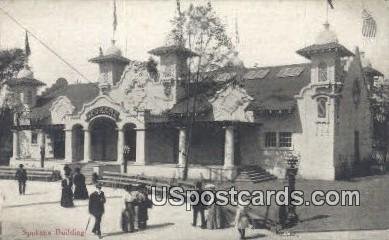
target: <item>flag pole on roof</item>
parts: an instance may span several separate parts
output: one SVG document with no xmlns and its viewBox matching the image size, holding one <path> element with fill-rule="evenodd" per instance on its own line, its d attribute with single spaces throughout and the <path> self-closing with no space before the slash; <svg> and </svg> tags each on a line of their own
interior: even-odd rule
<svg viewBox="0 0 389 240">
<path fill-rule="evenodd" d="M 25 30 L 25 53 L 26 57 L 25 61 L 27 65 L 28 63 L 28 59 L 31 54 L 31 51 L 28 38 L 28 32 L 29 31 Z"/>
<path fill-rule="evenodd" d="M 117 21 L 116 5 L 116 0 L 113 0 L 113 35 L 112 40 L 115 40 L 115 34 L 117 27 L 118 22 Z"/>
<path fill-rule="evenodd" d="M 328 23 L 329 8 L 330 7 L 332 9 L 334 9 L 333 0 L 326 0 L 326 23 Z"/>
</svg>

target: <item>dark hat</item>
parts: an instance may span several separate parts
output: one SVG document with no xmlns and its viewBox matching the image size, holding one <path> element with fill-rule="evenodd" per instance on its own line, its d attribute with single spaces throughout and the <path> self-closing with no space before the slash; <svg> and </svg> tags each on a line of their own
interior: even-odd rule
<svg viewBox="0 0 389 240">
<path fill-rule="evenodd" d="M 25 166 L 23 164 L 19 164 L 20 169 L 21 168 Z"/>
<path fill-rule="evenodd" d="M 101 184 L 100 182 L 96 184 L 96 188 L 101 189 L 102 187 L 102 182 Z"/>
</svg>

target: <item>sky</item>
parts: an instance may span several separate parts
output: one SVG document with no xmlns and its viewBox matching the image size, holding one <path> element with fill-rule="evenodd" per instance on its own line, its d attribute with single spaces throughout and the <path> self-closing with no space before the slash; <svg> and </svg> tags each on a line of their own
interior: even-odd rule
<svg viewBox="0 0 389 240">
<path fill-rule="evenodd" d="M 60 76 L 66 78 L 70 83 L 96 81 L 98 76 L 98 67 L 87 60 L 98 55 L 100 45 L 105 51 L 109 46 L 112 38 L 113 0 L 0 0 L 0 7 L 11 15 L 87 77 L 87 81 L 71 69 L 31 36 L 29 38 L 31 50 L 30 64 L 36 78 L 51 86 Z M 323 28 L 327 13 L 326 0 L 224 0 L 213 0 L 211 2 L 216 12 L 226 25 L 228 33 L 235 40 L 235 19 L 237 19 L 240 42 L 239 47 L 239 55 L 246 67 L 275 65 L 301 63 L 308 61 L 294 52 L 299 49 L 314 43 L 314 39 Z M 336 9 L 328 9 L 328 19 L 332 30 L 336 32 L 340 43 L 354 52 L 357 45 L 365 53 L 375 67 L 389 77 L 389 0 L 333 0 Z M 148 60 L 148 50 L 164 45 L 167 33 L 171 27 L 170 21 L 176 13 L 176 0 L 164 0 L 154 1 L 116 0 L 118 25 L 116 35 L 117 45 L 126 57 L 133 60 Z M 0 12 L 0 48 L 24 47 L 24 38 L 25 32 L 5 15 Z M 362 24 L 361 13 L 363 8 L 367 9 L 377 22 L 377 36 L 372 40 L 363 40 L 361 33 Z M 181 0 L 181 8 L 185 9 L 191 4 L 204 4 L 208 1 L 198 1 Z"/>
</svg>

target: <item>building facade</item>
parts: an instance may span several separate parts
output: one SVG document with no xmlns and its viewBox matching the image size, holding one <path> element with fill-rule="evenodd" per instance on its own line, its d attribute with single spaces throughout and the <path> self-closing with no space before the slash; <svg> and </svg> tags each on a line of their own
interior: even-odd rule
<svg viewBox="0 0 389 240">
<path fill-rule="evenodd" d="M 296 52 L 307 59 L 309 63 L 278 66 L 247 68 L 235 59 L 225 68 L 201 74 L 199 83 L 192 81 L 187 62 L 191 58 L 196 58 L 197 54 L 183 47 L 167 46 L 154 49 L 148 53 L 159 58 L 158 62 L 140 62 L 125 58 L 113 42 L 111 47 L 89 61 L 98 65 L 100 73 L 95 83 L 68 84 L 65 79 L 58 79 L 56 83 L 37 96 L 37 89 L 44 84 L 34 79 L 31 71 L 26 68 L 17 77 L 2 86 L 2 96 L 16 91 L 27 112 L 18 117 L 13 132 L 13 155 L 10 165 L 22 163 L 32 166 L 39 166 L 40 148 L 46 149 L 46 166 L 60 169 L 65 164 L 86 165 L 91 164 L 101 170 L 125 171 L 130 174 L 163 177 L 181 177 L 186 160 L 189 161 L 189 178 L 200 178 L 216 180 L 234 180 L 243 166 L 259 166 L 277 177 L 284 178 L 287 165 L 286 160 L 290 153 L 299 155 L 299 176 L 303 178 L 333 180 L 351 172 L 360 162 L 368 161 L 372 146 L 372 116 L 370 110 L 369 89 L 375 77 L 381 74 L 370 66 L 363 66 L 363 58 L 357 48 L 352 52 L 339 43 L 335 34 L 326 25 L 313 44 Z M 194 118 L 192 131 L 187 130 L 189 116 Z M 196 83 L 196 96 L 188 95 L 188 91 Z M 189 141 L 189 160 L 186 147 Z"/>
</svg>

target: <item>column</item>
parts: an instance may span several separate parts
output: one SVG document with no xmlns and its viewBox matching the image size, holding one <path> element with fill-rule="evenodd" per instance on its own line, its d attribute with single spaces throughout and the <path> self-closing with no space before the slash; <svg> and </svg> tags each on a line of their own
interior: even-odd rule
<svg viewBox="0 0 389 240">
<path fill-rule="evenodd" d="M 19 145 L 19 134 L 18 134 L 17 130 L 13 130 L 13 154 L 12 159 L 15 160 L 19 158 L 19 153 L 18 149 Z"/>
<path fill-rule="evenodd" d="M 184 167 L 186 163 L 186 129 L 184 128 L 179 128 L 179 137 L 178 160 L 178 166 L 180 167 Z"/>
<path fill-rule="evenodd" d="M 123 165 L 124 157 L 123 155 L 124 151 L 124 133 L 123 129 L 119 129 L 116 131 L 118 131 L 117 148 L 117 163 L 121 165 Z"/>
<path fill-rule="evenodd" d="M 224 169 L 230 169 L 234 168 L 234 130 L 233 126 L 228 126 L 226 127 L 225 128 L 225 136 L 224 155 Z"/>
<path fill-rule="evenodd" d="M 91 161 L 90 148 L 91 141 L 90 140 L 90 133 L 89 129 L 85 129 L 83 130 L 84 132 L 84 155 L 83 162 L 87 162 Z"/>
<path fill-rule="evenodd" d="M 146 145 L 145 138 L 145 129 L 138 129 L 137 127 L 136 132 L 136 164 L 139 165 L 145 165 L 145 143 Z"/>
<path fill-rule="evenodd" d="M 67 163 L 71 163 L 73 161 L 72 148 L 72 129 L 65 129 L 65 160 Z"/>
</svg>

